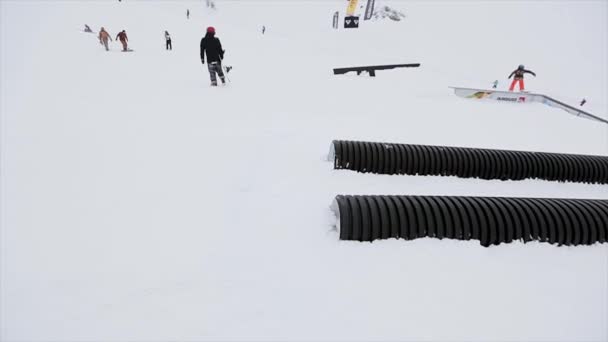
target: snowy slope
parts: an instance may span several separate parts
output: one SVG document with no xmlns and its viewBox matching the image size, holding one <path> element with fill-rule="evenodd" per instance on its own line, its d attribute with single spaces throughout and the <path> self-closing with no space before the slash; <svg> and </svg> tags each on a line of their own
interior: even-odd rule
<svg viewBox="0 0 608 342">
<path fill-rule="evenodd" d="M 604 1 L 556 2 L 388 2 L 407 14 L 404 22 L 366 22 L 358 31 L 331 30 L 331 15 L 345 9 L 345 1 L 218 1 L 218 11 L 210 14 L 199 1 L 0 1 L 1 209 L 0 340 L 17 340 L 468 340 L 473 341 L 608 340 L 608 245 L 575 248 L 516 243 L 485 249 L 474 241 L 394 240 L 360 243 L 338 241 L 329 205 L 336 194 L 417 194 L 608 198 L 608 186 L 533 181 L 509 182 L 436 177 L 383 176 L 334 170 L 324 159 L 332 138 L 608 155 L 608 128 L 540 104 L 522 105 L 473 101 L 455 97 L 448 86 L 488 87 L 496 78 L 505 89 L 509 72 L 522 62 L 539 76 L 526 79 L 528 89 L 572 103 L 586 96 L 588 112 L 607 118 L 608 4 Z M 198 42 L 209 24 L 215 26 L 224 46 L 232 83 L 226 88 L 209 88 L 208 74 L 198 57 Z M 379 71 L 376 78 L 331 75 L 331 68 L 350 65 L 422 62 L 422 68 Z M 124 54 L 117 43 L 106 53 L 93 36 L 80 31 L 86 22 L 95 30 L 104 25 L 112 35 L 125 28 L 135 52 Z M 164 30 L 172 33 L 174 51 L 164 51 Z"/>
</svg>

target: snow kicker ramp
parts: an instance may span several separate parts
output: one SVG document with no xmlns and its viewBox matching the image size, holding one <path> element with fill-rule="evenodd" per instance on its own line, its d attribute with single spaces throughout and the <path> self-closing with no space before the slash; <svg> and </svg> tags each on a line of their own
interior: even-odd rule
<svg viewBox="0 0 608 342">
<path fill-rule="evenodd" d="M 608 200 L 529 198 L 434 196 L 359 196 L 338 195 L 331 206 L 338 220 L 336 224 L 341 240 L 371 241 L 379 239 L 397 238 L 409 240 L 426 237 L 431 237 L 440 239 L 479 240 L 481 245 L 486 247 L 520 240 L 524 242 L 537 241 L 566 246 L 589 245 L 599 242 L 604 243 L 608 234 Z"/>
<path fill-rule="evenodd" d="M 608 124 L 608 120 L 599 117 L 575 107 L 569 105 L 546 95 L 523 92 L 515 92 L 491 90 L 456 87 L 449 87 L 453 89 L 455 94 L 460 97 L 472 99 L 487 100 L 494 100 L 503 102 L 520 103 L 541 103 L 564 110 L 573 115 Z"/>
<path fill-rule="evenodd" d="M 501 150 L 439 146 L 334 140 L 330 148 L 329 160 L 333 160 L 334 169 L 346 169 L 365 173 L 390 174 L 454 176 L 464 178 L 472 178 L 510 180 L 537 179 L 566 182 L 608 184 L 608 157 L 604 156 Z"/>
</svg>

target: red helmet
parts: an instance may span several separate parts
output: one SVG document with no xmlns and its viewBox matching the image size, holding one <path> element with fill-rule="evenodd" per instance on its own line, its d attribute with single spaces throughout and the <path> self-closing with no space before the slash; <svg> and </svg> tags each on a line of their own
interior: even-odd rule
<svg viewBox="0 0 608 342">
<path fill-rule="evenodd" d="M 207 28 L 207 33 L 215 33 L 215 28 L 211 26 Z"/>
</svg>

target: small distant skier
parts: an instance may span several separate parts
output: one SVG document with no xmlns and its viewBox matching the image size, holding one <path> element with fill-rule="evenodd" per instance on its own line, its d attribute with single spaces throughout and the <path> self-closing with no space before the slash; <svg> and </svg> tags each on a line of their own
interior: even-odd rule
<svg viewBox="0 0 608 342">
<path fill-rule="evenodd" d="M 524 74 L 528 73 L 534 75 L 532 76 L 536 77 L 536 74 L 534 72 L 525 69 L 524 65 L 519 65 L 517 69 L 512 72 L 509 76 L 509 79 L 514 76 L 514 78 L 509 88 L 509 91 L 513 91 L 517 82 L 519 85 L 520 91 L 525 91 L 524 84 Z"/>
<path fill-rule="evenodd" d="M 224 51 L 222 48 L 220 40 L 215 36 L 215 27 L 208 27 L 205 34 L 200 43 L 200 55 L 202 63 L 205 64 L 205 54 L 207 58 L 208 70 L 210 74 L 211 86 L 217 86 L 217 81 L 216 74 L 219 75 L 222 84 L 225 84 L 225 77 L 223 72 L 221 63 L 224 56 Z"/>
<path fill-rule="evenodd" d="M 91 33 L 93 32 L 90 27 L 86 24 L 85 25 L 84 32 Z"/>
<path fill-rule="evenodd" d="M 123 50 L 121 51 L 129 51 L 128 48 L 128 38 L 126 33 L 125 30 L 123 30 L 117 35 L 116 40 L 120 40 L 121 43 L 123 47 Z"/>
<path fill-rule="evenodd" d="M 262 33 L 264 36 L 266 29 L 266 27 L 264 26 L 262 26 Z"/>
<path fill-rule="evenodd" d="M 169 31 L 165 31 L 166 46 L 166 50 L 172 50 L 172 43 L 170 35 L 168 32 Z"/>
<path fill-rule="evenodd" d="M 585 98 L 584 97 L 580 103 L 581 108 L 586 102 L 587 102 Z"/>
<path fill-rule="evenodd" d="M 98 38 L 99 38 L 100 44 L 104 45 L 106 51 L 109 51 L 108 42 L 109 41 L 107 40 L 112 41 L 110 34 L 103 28 L 105 27 L 101 27 Z"/>
<path fill-rule="evenodd" d="M 499 82 L 497 81 L 499 80 L 495 80 L 493 83 L 493 84 L 492 88 L 495 89 L 497 88 Z"/>
<path fill-rule="evenodd" d="M 190 12 L 188 8 L 186 14 L 187 15 L 187 19 L 189 19 L 190 15 Z"/>
</svg>

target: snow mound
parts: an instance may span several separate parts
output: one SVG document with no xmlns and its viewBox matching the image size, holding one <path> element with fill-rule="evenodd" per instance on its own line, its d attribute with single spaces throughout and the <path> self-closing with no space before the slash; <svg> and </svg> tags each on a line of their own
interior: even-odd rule
<svg viewBox="0 0 608 342">
<path fill-rule="evenodd" d="M 405 14 L 400 11 L 395 9 L 388 6 L 382 6 L 374 10 L 374 12 L 373 16 L 376 20 L 385 19 L 387 18 L 394 21 L 400 21 L 406 17 Z"/>
</svg>

